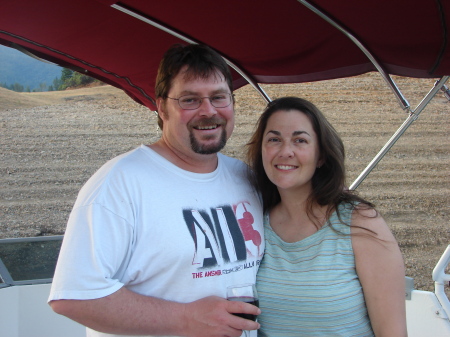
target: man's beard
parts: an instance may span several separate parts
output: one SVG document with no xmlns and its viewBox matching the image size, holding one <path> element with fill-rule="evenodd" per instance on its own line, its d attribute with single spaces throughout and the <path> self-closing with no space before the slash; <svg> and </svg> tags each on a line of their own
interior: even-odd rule
<svg viewBox="0 0 450 337">
<path fill-rule="evenodd" d="M 194 132 L 190 132 L 190 141 L 192 150 L 196 153 L 201 154 L 205 154 L 205 155 L 217 153 L 220 151 L 224 148 L 226 144 L 227 138 L 226 130 L 224 129 L 221 134 L 221 135 L 220 139 L 218 143 L 208 145 L 204 144 L 204 145 L 199 142 L 195 137 L 193 133 Z"/>
</svg>

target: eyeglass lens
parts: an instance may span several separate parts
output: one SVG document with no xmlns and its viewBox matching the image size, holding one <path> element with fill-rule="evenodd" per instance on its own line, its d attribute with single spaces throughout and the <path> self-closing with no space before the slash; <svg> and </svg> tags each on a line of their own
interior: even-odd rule
<svg viewBox="0 0 450 337">
<path fill-rule="evenodd" d="M 184 109 L 197 109 L 205 98 L 209 99 L 212 105 L 217 108 L 221 108 L 226 107 L 231 104 L 231 94 L 224 93 L 222 94 L 217 94 L 210 97 L 202 97 L 195 95 L 189 95 L 181 96 L 178 100 L 180 107 Z"/>
</svg>

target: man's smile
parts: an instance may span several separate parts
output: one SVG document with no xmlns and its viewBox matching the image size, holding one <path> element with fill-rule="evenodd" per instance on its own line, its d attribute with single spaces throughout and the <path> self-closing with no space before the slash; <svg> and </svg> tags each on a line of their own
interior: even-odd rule
<svg viewBox="0 0 450 337">
<path fill-rule="evenodd" d="M 210 130 L 218 128 L 221 125 L 217 124 L 215 124 L 213 125 L 197 126 L 194 127 L 194 129 L 199 130 Z"/>
</svg>

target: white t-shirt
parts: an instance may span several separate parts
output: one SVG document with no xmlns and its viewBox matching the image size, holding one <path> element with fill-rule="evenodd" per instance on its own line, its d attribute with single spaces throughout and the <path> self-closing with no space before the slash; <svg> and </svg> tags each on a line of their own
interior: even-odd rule
<svg viewBox="0 0 450 337">
<path fill-rule="evenodd" d="M 133 292 L 179 302 L 190 302 L 211 295 L 225 297 L 227 285 L 255 282 L 257 270 L 264 251 L 262 207 L 258 196 L 247 181 L 246 166 L 241 161 L 219 154 L 218 167 L 214 172 L 205 174 L 194 173 L 183 170 L 169 162 L 147 146 L 143 146 L 111 160 L 96 172 L 81 190 L 70 216 L 54 277 L 49 300 L 70 299 L 94 299 L 108 296 L 124 286 Z M 112 336 L 98 333 L 88 329 L 89 336 Z"/>
</svg>

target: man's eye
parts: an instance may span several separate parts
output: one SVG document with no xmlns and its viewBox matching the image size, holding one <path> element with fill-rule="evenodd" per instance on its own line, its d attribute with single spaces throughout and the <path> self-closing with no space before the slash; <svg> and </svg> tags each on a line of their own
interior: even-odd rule
<svg viewBox="0 0 450 337">
<path fill-rule="evenodd" d="M 184 97 L 180 98 L 181 103 L 188 104 L 192 104 L 197 103 L 200 99 L 198 97 L 194 96 L 186 96 L 188 97 Z"/>
<path fill-rule="evenodd" d="M 212 101 L 219 102 L 217 101 L 222 101 L 227 99 L 226 95 L 215 95 L 211 97 Z"/>
</svg>

